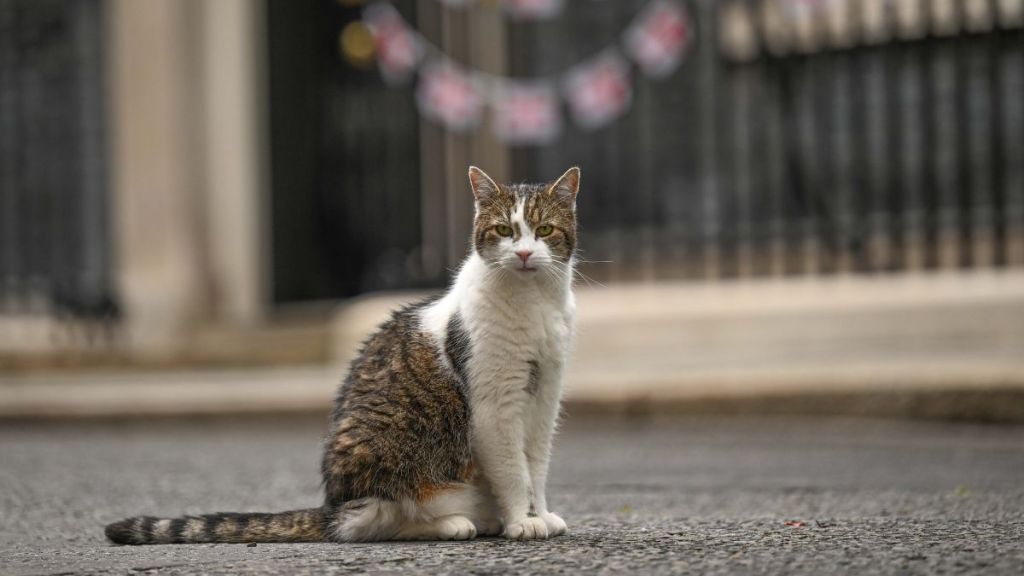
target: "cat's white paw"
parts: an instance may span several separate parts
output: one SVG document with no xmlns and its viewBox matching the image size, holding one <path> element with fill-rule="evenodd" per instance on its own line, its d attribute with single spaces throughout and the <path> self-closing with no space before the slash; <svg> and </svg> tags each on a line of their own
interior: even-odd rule
<svg viewBox="0 0 1024 576">
<path fill-rule="evenodd" d="M 475 523 L 477 534 L 481 536 L 497 536 L 501 534 L 503 529 L 502 522 L 496 518 L 491 518 L 487 519 L 477 520 Z"/>
<path fill-rule="evenodd" d="M 549 537 L 553 537 L 565 534 L 567 531 L 567 526 L 564 520 L 556 514 L 549 512 L 547 512 L 540 515 L 547 527 Z"/>
<path fill-rule="evenodd" d="M 463 516 L 449 516 L 437 520 L 435 523 L 438 539 L 445 540 L 468 540 L 474 538 L 477 533 L 477 529 L 471 520 Z"/>
<path fill-rule="evenodd" d="M 540 539 L 545 539 L 549 536 L 547 524 L 544 520 L 538 517 L 529 517 L 520 521 L 509 524 L 505 529 L 504 536 L 509 539 L 523 540 Z"/>
</svg>

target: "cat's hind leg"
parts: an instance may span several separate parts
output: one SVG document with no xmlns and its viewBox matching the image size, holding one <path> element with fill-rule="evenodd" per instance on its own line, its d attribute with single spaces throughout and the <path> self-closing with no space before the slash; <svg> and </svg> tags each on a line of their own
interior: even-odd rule
<svg viewBox="0 0 1024 576">
<path fill-rule="evenodd" d="M 393 501 L 376 498 L 365 498 L 348 502 L 339 508 L 331 525 L 330 533 L 334 540 L 342 542 L 357 542 L 395 540 L 467 540 L 476 537 L 479 525 L 491 534 L 500 529 L 500 521 L 495 528 L 496 517 L 480 514 L 484 508 L 480 492 L 474 485 L 458 484 L 431 491 L 430 496 L 414 500 Z"/>
<path fill-rule="evenodd" d="M 393 539 L 398 540 L 468 540 L 474 538 L 477 533 L 475 525 L 468 517 L 457 515 L 451 515 L 434 519 L 428 522 L 422 522 L 414 521 L 405 523 Z"/>
<path fill-rule="evenodd" d="M 395 539 L 423 540 L 465 540 L 474 538 L 477 534 L 477 517 L 481 499 L 479 492 L 475 486 L 464 484 L 457 484 L 430 491 L 430 495 L 409 504 L 408 516 L 409 520 L 396 534 Z"/>
<path fill-rule="evenodd" d="M 345 503 L 338 511 L 330 531 L 334 540 L 341 542 L 365 542 L 395 540 L 467 540 L 476 536 L 476 528 L 472 520 L 467 516 L 435 504 L 426 509 L 412 501 L 398 502 L 376 498 L 364 498 Z"/>
<path fill-rule="evenodd" d="M 329 527 L 329 533 L 332 539 L 339 542 L 362 542 L 391 540 L 407 522 L 406 511 L 398 502 L 370 497 L 345 502 L 336 512 L 335 516 Z"/>
</svg>

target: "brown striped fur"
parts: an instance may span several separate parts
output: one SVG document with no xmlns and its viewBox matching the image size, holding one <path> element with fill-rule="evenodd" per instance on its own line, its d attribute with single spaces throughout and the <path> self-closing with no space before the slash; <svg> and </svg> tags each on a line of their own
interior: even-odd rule
<svg viewBox="0 0 1024 576">
<path fill-rule="evenodd" d="M 447 486 L 472 480 L 472 466 L 469 439 L 469 408 L 462 382 L 456 371 L 436 353 L 436 344 L 418 327 L 417 312 L 427 301 L 400 310 L 366 342 L 360 355 L 352 364 L 349 375 L 338 396 L 322 466 L 328 506 L 336 507 L 348 501 L 369 497 L 397 500 L 408 498 L 418 500 Z"/>
<path fill-rule="evenodd" d="M 337 395 L 324 448 L 322 469 L 325 497 L 322 507 L 278 513 L 225 513 L 164 519 L 143 516 L 126 519 L 106 526 L 106 537 L 118 544 L 142 544 L 212 542 L 302 542 L 340 539 L 338 526 L 348 515 L 357 514 L 373 499 L 396 502 L 424 502 L 448 490 L 479 481 L 470 446 L 471 408 L 467 399 L 465 372 L 470 352 L 468 337 L 457 314 L 449 320 L 443 353 L 432 338 L 419 325 L 418 313 L 430 300 L 396 311 L 364 344 Z M 545 238 L 555 258 L 569 260 L 576 248 L 575 192 L 580 172 L 574 168 L 553 184 L 496 184 L 478 170 L 470 172 L 478 209 L 474 225 L 473 247 L 482 256 L 501 240 L 494 226 L 511 224 L 510 217 L 518 201 L 523 201 L 525 221 L 530 226 L 551 225 L 555 230 Z M 537 387 L 537 365 L 531 365 L 531 387 Z M 515 229 L 516 236 L 534 231 Z"/>
<path fill-rule="evenodd" d="M 130 518 L 108 525 L 105 532 L 110 541 L 121 544 L 284 542 L 324 541 L 332 539 L 332 525 L 347 512 L 358 509 L 363 498 L 373 497 L 396 501 L 405 499 L 420 502 L 462 484 L 474 482 L 477 476 L 469 445 L 469 408 L 459 370 L 465 361 L 468 347 L 457 320 L 450 325 L 445 357 L 439 357 L 434 344 L 418 325 L 416 312 L 430 300 L 400 310 L 366 341 L 339 392 L 332 417 L 322 465 L 326 496 L 323 508 L 277 513 L 238 514 L 226 513 L 168 519 L 145 517 Z"/>
<path fill-rule="evenodd" d="M 108 525 L 105 530 L 106 537 L 115 543 L 126 544 L 229 543 L 274 542 L 313 542 L 326 540 L 327 520 L 321 508 L 278 513 L 222 513 L 167 519 L 162 519 L 145 516 L 125 519 Z"/>
</svg>

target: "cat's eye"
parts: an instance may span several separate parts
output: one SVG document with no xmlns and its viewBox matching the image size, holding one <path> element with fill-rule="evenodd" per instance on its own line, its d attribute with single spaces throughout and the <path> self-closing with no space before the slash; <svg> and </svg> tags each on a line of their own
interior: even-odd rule
<svg viewBox="0 0 1024 576">
<path fill-rule="evenodd" d="M 496 231 L 500 236 L 507 237 L 512 236 L 513 232 L 512 228 L 508 225 L 501 224 L 494 227 Z"/>
<path fill-rule="evenodd" d="M 550 235 L 554 230 L 553 226 L 549 225 L 541 225 L 536 228 L 535 231 L 538 237 L 545 237 Z"/>
</svg>

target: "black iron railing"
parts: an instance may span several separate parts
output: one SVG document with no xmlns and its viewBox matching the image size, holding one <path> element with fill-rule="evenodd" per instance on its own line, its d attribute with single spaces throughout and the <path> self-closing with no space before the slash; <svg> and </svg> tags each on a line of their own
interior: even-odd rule
<svg viewBox="0 0 1024 576">
<path fill-rule="evenodd" d="M 961 2 L 941 19 L 930 11 L 931 2 L 921 2 L 916 25 L 894 11 L 899 3 L 879 2 L 882 14 L 864 14 L 870 2 L 801 2 L 805 5 L 846 6 L 842 46 L 824 17 L 813 21 L 809 32 L 786 20 L 786 2 L 738 0 L 734 2 L 689 2 L 698 34 L 688 59 L 676 75 L 660 84 L 637 78 L 633 110 L 620 122 L 598 134 L 569 133 L 565 140 L 548 148 L 516 152 L 517 173 L 555 174 L 567 163 L 583 164 L 586 184 L 580 202 L 587 258 L 613 261 L 586 268 L 591 277 L 621 279 L 691 278 L 1017 266 L 1024 264 L 1024 38 L 1011 1 L 984 3 L 985 13 L 968 13 Z M 590 46 L 615 33 L 644 2 L 582 3 L 571 18 L 554 24 L 522 25 L 513 34 L 514 69 L 523 74 L 543 73 L 585 55 Z M 730 48 L 726 18 L 746 18 L 746 43 Z M 786 25 L 794 26 L 788 46 L 784 42 Z"/>
<path fill-rule="evenodd" d="M 101 23 L 103 4 L 100 0 L 1 0 L 0 5 L 0 313 L 18 315 L 45 315 L 73 318 L 111 318 L 118 313 L 110 279 L 111 248 L 108 231 L 108 191 L 105 180 L 102 86 L 103 82 Z"/>
</svg>

